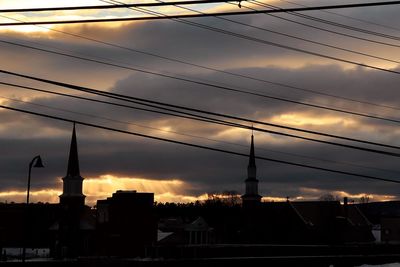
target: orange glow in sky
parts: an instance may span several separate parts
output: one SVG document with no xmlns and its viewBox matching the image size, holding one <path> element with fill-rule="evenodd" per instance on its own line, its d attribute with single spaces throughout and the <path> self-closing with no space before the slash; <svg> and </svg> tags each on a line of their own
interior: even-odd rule
<svg viewBox="0 0 400 267">
<path fill-rule="evenodd" d="M 177 179 L 165 180 L 156 180 L 140 178 L 123 177 L 119 177 L 107 174 L 96 178 L 88 178 L 83 181 L 83 192 L 86 196 L 86 204 L 90 206 L 94 206 L 97 200 L 109 197 L 118 190 L 135 190 L 138 192 L 150 192 L 155 194 L 155 201 L 160 202 L 179 202 L 183 203 L 206 199 L 207 195 L 194 196 L 186 195 L 186 191 L 192 187 L 189 184 Z M 39 190 L 31 190 L 30 194 L 31 202 L 41 202 L 58 203 L 61 192 L 62 185 L 60 180 L 60 189 L 50 188 Z M 3 202 L 25 202 L 26 196 L 26 191 L 21 191 L 14 190 L 8 191 L 0 192 L 0 201 Z"/>
<path fill-rule="evenodd" d="M 108 174 L 95 178 L 88 178 L 84 180 L 84 193 L 86 196 L 86 204 L 90 206 L 94 206 L 97 200 L 105 199 L 118 190 L 135 190 L 138 192 L 149 192 L 154 193 L 155 202 L 169 202 L 184 203 L 207 200 L 209 196 L 205 193 L 197 196 L 189 195 L 185 192 L 193 186 L 179 179 L 164 180 L 154 180 L 141 178 L 119 177 Z M 370 201 L 389 201 L 396 200 L 396 196 L 364 193 L 353 194 L 343 191 L 326 191 L 314 188 L 309 188 L 303 187 L 299 196 L 290 197 L 290 201 L 317 200 L 323 195 L 329 193 L 338 198 L 339 200 L 347 197 L 356 201 L 363 197 L 368 196 Z M 39 190 L 31 190 L 30 197 L 32 203 L 41 202 L 58 203 L 62 191 L 58 189 L 50 188 Z M 26 191 L 21 191 L 13 190 L 0 192 L 0 202 L 18 202 L 23 203 L 26 199 Z M 262 202 L 278 202 L 287 201 L 286 197 L 263 196 Z M 216 196 L 223 198 L 222 194 Z M 61 189 L 61 180 L 59 186 Z"/>
</svg>

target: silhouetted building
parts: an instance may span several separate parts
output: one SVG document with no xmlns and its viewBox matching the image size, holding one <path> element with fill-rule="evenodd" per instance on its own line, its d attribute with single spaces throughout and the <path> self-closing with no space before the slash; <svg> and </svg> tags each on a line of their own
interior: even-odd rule
<svg viewBox="0 0 400 267">
<path fill-rule="evenodd" d="M 320 201 L 298 202 L 290 202 L 301 217 L 310 230 L 310 234 L 309 238 L 315 243 L 326 243 L 333 244 L 337 243 L 342 244 L 342 243 L 367 242 L 373 242 L 374 238 L 372 234 L 372 225 L 356 205 L 349 205 L 345 199 L 343 206 L 339 201 Z"/>
<path fill-rule="evenodd" d="M 400 243 L 400 201 L 388 201 L 386 202 L 375 202 L 359 204 L 357 205 L 374 225 L 375 225 L 375 229 L 380 229 L 380 238 L 382 242 L 387 243 L 396 244 Z"/>
<path fill-rule="evenodd" d="M 254 208 L 258 206 L 259 206 L 262 197 L 258 194 L 258 188 L 257 171 L 255 161 L 254 142 L 254 138 L 252 134 L 251 139 L 251 145 L 249 159 L 247 170 L 248 177 L 245 181 L 245 193 L 242 197 L 242 201 L 244 209 L 245 208 Z"/>
<path fill-rule="evenodd" d="M 154 206 L 154 194 L 119 190 L 106 200 L 97 200 L 97 210 L 85 206 L 85 197 L 82 192 L 83 178 L 80 173 L 76 131 L 74 125 L 72 133 L 67 171 L 67 175 L 63 179 L 63 192 L 60 196 L 60 204 L 30 204 L 30 216 L 29 235 L 24 235 L 24 220 L 26 216 L 25 204 L 0 204 L 0 247 L 34 247 L 50 248 L 53 255 L 60 258 L 73 258 L 89 255 L 131 257 L 150 255 L 165 257 L 201 257 L 200 250 L 204 257 L 221 256 L 223 252 L 225 256 L 265 256 L 268 251 L 268 244 L 290 245 L 341 244 L 373 242 L 371 218 L 382 226 L 382 240 L 389 243 L 400 241 L 399 226 L 400 202 L 374 204 L 361 206 L 348 204 L 346 198 L 342 206 L 339 201 L 287 202 L 261 202 L 261 197 L 258 192 L 258 183 L 255 160 L 254 139 L 252 134 L 245 191 L 242 197 L 242 205 L 238 204 L 227 205 L 222 202 L 212 202 L 184 204 L 171 203 Z M 367 212 L 367 217 L 361 212 L 361 208 Z M 294 246 L 291 253 L 296 251 L 298 247 Z M 257 251 L 257 247 L 264 248 Z"/>
<path fill-rule="evenodd" d="M 85 197 L 82 191 L 83 178 L 80 173 L 78 151 L 76 132 L 74 123 L 72 134 L 67 171 L 66 175 L 63 179 L 63 192 L 60 196 L 60 207 L 62 211 L 58 221 L 50 228 L 55 232 L 56 254 L 57 256 L 62 258 L 67 257 L 71 258 L 90 254 L 92 241 L 95 228 L 95 218 L 93 217 L 89 207 L 84 204 Z"/>
<path fill-rule="evenodd" d="M 370 221 L 375 225 L 381 224 L 380 223 L 380 221 L 382 217 L 400 217 L 400 201 L 386 201 L 382 202 L 374 202 L 358 204 L 357 205 L 359 208 L 368 219 Z"/>
<path fill-rule="evenodd" d="M 82 192 L 84 180 L 80 173 L 77 139 L 74 125 L 72 135 L 66 176 L 63 179 L 63 191 L 60 196 L 60 204 L 30 204 L 29 236 L 25 234 L 26 204 L 0 204 L 0 248 L 9 247 L 20 248 L 25 245 L 29 248 L 42 247 L 51 249 L 51 255 L 58 258 L 73 258 L 95 254 L 102 255 L 142 255 L 145 246 L 149 246 L 156 241 L 157 233 L 157 225 L 153 211 L 154 193 L 136 193 L 136 191 L 119 191 L 110 198 L 98 202 L 98 212 L 85 205 L 85 197 Z"/>
<path fill-rule="evenodd" d="M 57 219 L 60 213 L 59 204 L 39 203 L 35 204 L 31 203 L 28 210 L 30 214 L 29 221 L 26 221 L 27 215 L 26 203 L 13 203 L 9 204 L 1 203 L 0 206 L 0 248 L 9 247 L 20 248 L 25 245 L 28 248 L 39 248 L 41 247 L 50 248 L 53 240 L 49 230 L 51 226 Z"/>
<path fill-rule="evenodd" d="M 400 244 L 400 217 L 382 217 L 381 220 L 381 241 L 387 243 Z"/>
<path fill-rule="evenodd" d="M 196 244 L 199 245 L 204 245 L 211 244 L 215 243 L 215 239 L 214 230 L 207 222 L 204 218 L 200 216 L 195 219 L 188 222 L 179 217 L 162 218 L 159 222 L 158 227 L 158 236 L 157 240 L 159 245 L 185 245 L 183 244 L 192 245 Z"/>
<path fill-rule="evenodd" d="M 60 204 L 75 209 L 81 209 L 84 205 L 85 196 L 82 192 L 82 186 L 84 178 L 80 174 L 79 162 L 77 141 L 76 136 L 75 125 L 74 123 L 73 129 L 70 148 L 67 172 L 66 177 L 62 178 L 63 182 L 63 192 L 60 196 Z"/>
<path fill-rule="evenodd" d="M 144 254 L 145 247 L 150 246 L 156 242 L 157 238 L 157 224 L 153 209 L 154 201 L 154 193 L 139 193 L 135 191 L 125 191 L 119 190 L 111 196 L 113 197 L 97 201 L 97 225 L 98 239 L 97 243 L 99 246 L 98 252 L 102 255 L 117 256 L 139 256 Z"/>
</svg>

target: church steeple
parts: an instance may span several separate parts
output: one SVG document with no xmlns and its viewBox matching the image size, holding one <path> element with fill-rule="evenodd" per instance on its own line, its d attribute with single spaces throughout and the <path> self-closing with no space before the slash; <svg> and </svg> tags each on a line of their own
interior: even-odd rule
<svg viewBox="0 0 400 267">
<path fill-rule="evenodd" d="M 67 175 L 65 176 L 80 176 L 79 162 L 78 153 L 76 136 L 75 123 L 73 125 L 73 131 L 71 140 L 69 158 L 68 162 Z"/>
<path fill-rule="evenodd" d="M 83 206 L 85 197 L 82 192 L 82 185 L 84 178 L 80 175 L 79 162 L 77 140 L 76 135 L 75 124 L 74 122 L 73 128 L 68 162 L 67 173 L 63 180 L 63 192 L 60 196 L 60 202 L 61 204 L 77 206 Z"/>
<path fill-rule="evenodd" d="M 260 202 L 262 197 L 258 194 L 258 182 L 256 174 L 255 152 L 254 145 L 254 137 L 252 133 L 251 139 L 251 143 L 249 159 L 247 170 L 248 177 L 245 181 L 245 193 L 242 197 L 243 207 L 247 208 L 252 207 L 256 207 Z"/>
<path fill-rule="evenodd" d="M 254 137 L 252 134 L 251 139 L 251 143 L 249 159 L 248 168 L 248 179 L 251 178 L 257 179 L 256 178 L 256 166 L 255 159 L 254 142 Z"/>
</svg>

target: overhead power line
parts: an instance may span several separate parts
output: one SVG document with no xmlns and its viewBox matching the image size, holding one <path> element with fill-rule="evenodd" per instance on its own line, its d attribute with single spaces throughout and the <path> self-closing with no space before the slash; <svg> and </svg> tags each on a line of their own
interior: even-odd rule
<svg viewBox="0 0 400 267">
<path fill-rule="evenodd" d="M 243 90 L 231 87 L 213 84 L 206 82 L 193 80 L 188 78 L 178 77 L 170 75 L 142 69 L 134 67 L 125 66 L 118 64 L 103 61 L 69 54 L 31 46 L 3 40 L 0 39 L 0 42 L 36 50 L 68 57 L 100 64 L 144 73 L 177 80 L 196 84 L 204 86 L 208 86 L 214 88 L 226 91 L 249 95 L 270 99 L 301 105 L 309 107 L 321 109 L 338 112 L 351 115 L 354 115 L 367 118 L 381 120 L 390 122 L 395 123 L 400 123 L 400 120 L 389 118 L 381 117 L 377 115 L 374 115 L 357 112 L 331 107 L 314 104 L 300 101 L 293 100 L 281 97 L 273 96 L 255 92 Z M 400 74 L 400 72 L 393 71 L 398 74 Z M 10 74 L 13 72 L 7 72 Z"/>
<path fill-rule="evenodd" d="M 305 23 L 290 19 L 282 17 L 282 16 L 271 14 L 266 14 L 268 15 L 275 18 L 286 21 L 290 22 L 310 28 L 315 29 L 333 34 L 350 38 L 364 41 L 381 45 L 392 47 L 400 48 L 400 45 L 385 42 L 366 38 L 349 34 L 332 30 Z M 271 6 L 262 2 L 260 2 L 256 0 L 252 0 L 251 3 L 263 7 L 272 8 Z M 280 9 L 275 9 L 278 10 Z M 293 15 L 295 14 L 290 14 Z"/>
<path fill-rule="evenodd" d="M 298 40 L 318 45 L 322 46 L 327 47 L 341 51 L 347 52 L 364 56 L 385 61 L 399 64 L 400 61 L 390 59 L 357 51 L 340 47 L 335 45 L 331 45 L 326 43 L 315 41 L 305 38 L 289 34 L 285 34 L 285 33 L 264 28 L 265 27 L 260 27 L 245 23 L 236 20 L 228 19 L 223 17 L 215 16 L 215 18 L 226 21 L 243 26 L 263 31 L 279 35 Z M 176 7 L 201 14 L 207 14 L 205 13 L 191 8 L 183 7 L 179 6 L 181 5 L 175 5 Z M 246 8 L 250 10 L 256 11 L 256 9 L 242 5 Z M 302 15 L 303 14 L 297 13 L 292 14 L 298 14 Z M 311 17 L 310 15 L 306 17 Z M 161 2 L 163 1 L 158 1 Z"/>
<path fill-rule="evenodd" d="M 357 142 L 366 144 L 375 145 L 391 148 L 400 149 L 400 147 L 357 139 L 313 131 L 275 124 L 248 119 L 235 116 L 207 111 L 165 103 L 157 101 L 119 94 L 101 91 L 85 87 L 48 80 L 24 75 L 18 74 L 14 76 L 22 77 L 71 89 L 120 100 L 155 108 L 160 108 L 164 110 L 181 113 L 192 116 L 199 117 L 207 122 L 209 122 L 223 125 L 248 129 L 275 134 L 311 141 L 354 149 L 369 152 L 383 154 L 396 157 L 400 156 L 398 153 L 389 152 L 385 151 L 367 148 L 344 144 L 300 136 L 291 134 L 283 133 L 245 125 L 204 116 L 200 116 L 196 114 L 180 111 L 175 109 L 183 109 L 192 112 L 202 113 L 204 114 L 249 122 L 269 126 L 306 133 L 341 139 L 344 140 Z M 0 71 L 4 73 L 11 73 L 6 71 Z"/>
<path fill-rule="evenodd" d="M 387 34 L 373 31 L 348 25 L 320 18 L 315 16 L 311 16 L 297 12 L 286 12 L 289 14 L 303 18 L 310 20 L 315 21 L 333 26 L 340 28 L 344 28 L 345 29 L 354 31 L 375 36 L 394 40 L 399 41 L 400 37 Z M 278 10 L 282 8 L 269 4 L 263 4 L 266 6 Z"/>
<path fill-rule="evenodd" d="M 71 113 L 88 117 L 100 119 L 118 123 L 122 124 L 131 125 L 147 129 L 154 130 L 162 132 L 175 134 L 178 135 L 202 140 L 209 141 L 230 145 L 244 147 L 249 147 L 247 145 L 215 139 L 176 131 L 162 129 L 154 127 L 131 122 L 112 119 L 107 117 L 90 114 L 81 112 L 73 111 L 66 109 L 40 104 L 28 101 L 26 101 L 0 96 L 0 98 L 6 99 L 12 101 L 36 106 L 43 107 L 48 109 Z M 258 148 L 258 150 L 269 152 L 277 153 L 283 155 L 314 160 L 319 161 L 355 167 L 367 169 L 378 171 L 400 174 L 400 172 L 393 170 L 361 165 L 352 163 L 339 161 L 331 160 L 298 154 L 269 149 L 263 148 Z M 91 100 L 95 100 L 93 99 L 86 98 L 49 91 L 36 88 L 30 88 L 36 91 L 71 97 L 75 97 L 78 99 Z M 0 82 L 0 84 L 10 86 L 15 86 L 21 88 L 27 89 L 31 87 L 28 87 Z"/>
<path fill-rule="evenodd" d="M 181 145 L 191 147 L 212 151 L 246 157 L 249 155 L 243 153 L 222 149 L 201 145 L 170 139 L 153 136 L 130 131 L 122 130 L 114 128 L 86 122 L 68 119 L 63 117 L 50 115 L 26 110 L 25 109 L 15 108 L 3 105 L 0 105 L 0 109 L 1 108 L 18 112 L 33 115 L 47 118 L 55 120 L 67 122 L 74 123 L 86 126 L 115 132 L 127 134 L 149 139 Z M 400 181 L 381 177 L 367 175 L 344 171 L 320 167 L 304 164 L 287 161 L 264 157 L 256 156 L 255 158 L 266 161 L 276 162 L 277 163 L 318 170 L 328 172 L 357 177 L 368 179 L 394 183 L 398 184 Z"/>
<path fill-rule="evenodd" d="M 304 139 L 304 138 L 303 137 L 303 139 Z"/>
<path fill-rule="evenodd" d="M 374 35 L 372 36 L 379 37 L 389 39 L 397 41 L 400 41 L 400 37 L 386 34 L 355 27 L 331 21 L 317 17 L 303 14 L 296 12 L 290 12 L 288 13 L 293 14 L 299 17 L 314 21 L 315 21 L 340 28 L 341 28 L 358 32 L 365 34 Z"/>
<path fill-rule="evenodd" d="M 316 44 L 343 51 L 361 55 L 377 59 L 383 60 L 394 63 L 400 63 L 400 61 L 390 59 L 377 56 L 348 49 L 311 40 L 271 30 L 241 22 L 235 20 L 231 20 L 226 18 L 215 16 L 218 19 L 225 20 L 237 24 L 280 35 Z M 338 98 L 349 101 L 354 101 L 354 99 L 351 99 L 330 94 L 318 92 L 318 91 L 291 86 L 286 85 L 281 83 L 276 83 L 255 78 L 241 75 L 233 74 L 229 72 L 217 70 L 189 63 L 191 65 L 208 69 L 237 76 L 239 76 L 276 85 L 283 86 L 289 88 L 327 96 Z M 181 19 L 170 19 L 173 21 L 179 22 L 185 24 L 202 28 L 209 30 L 213 30 L 209 26 L 202 24 L 191 22 Z M 157 16 L 166 16 L 165 14 L 158 12 L 150 11 L 146 9 L 140 8 L 128 8 L 135 11 L 143 12 L 147 14 L 154 14 Z M 178 5 L 175 6 L 188 11 L 195 12 L 201 14 L 206 14 L 200 11 Z M 124 2 L 113 0 L 109 1 L 99 0 L 106 3 L 125 4 Z M 250 10 L 256 10 L 249 7 L 245 7 Z M 361 103 L 364 101 L 358 101 L 356 99 L 355 102 Z M 160 0 L 155 0 L 161 3 L 165 3 Z M 178 62 L 187 64 L 186 62 L 178 61 Z M 164 59 L 166 57 L 160 57 Z"/>
<path fill-rule="evenodd" d="M 180 59 L 164 56 L 160 54 L 137 49 L 110 42 L 89 37 L 73 33 L 47 27 L 39 25 L 34 25 L 37 27 L 46 29 L 55 32 L 89 41 L 94 42 L 108 46 L 113 47 L 127 51 L 141 54 L 165 60 L 199 68 L 224 74 L 230 75 L 236 77 L 243 78 L 255 81 L 287 88 L 308 93 L 325 96 L 342 100 L 384 108 L 396 110 L 400 110 L 400 107 L 391 106 L 389 105 L 376 103 L 364 100 L 356 99 L 342 96 L 334 94 L 297 86 L 287 84 L 264 79 L 257 77 L 220 69 L 190 62 L 184 59 Z M 24 21 L 17 19 L 0 15 L 0 17 L 4 17 L 12 20 L 24 22 Z M 173 20 L 179 22 L 181 20 Z M 105 2 L 109 3 L 106 1 L 102 1 Z M 242 3 L 242 7 L 244 6 Z"/>
<path fill-rule="evenodd" d="M 384 24 L 374 22 L 369 20 L 357 18 L 353 16 L 349 16 L 334 12 L 330 11 L 321 11 L 330 14 L 331 14 L 344 18 L 356 21 L 361 22 L 368 24 L 377 26 L 388 29 L 393 30 L 400 32 L 400 28 L 398 28 Z M 306 7 L 308 6 L 304 5 L 290 1 L 285 0 L 281 0 L 279 1 L 284 2 L 298 6 Z"/>
<path fill-rule="evenodd" d="M 334 12 L 330 11 L 320 11 L 326 13 L 331 14 L 342 17 L 352 20 L 365 23 L 366 24 L 374 25 L 377 26 L 388 29 L 393 30 L 400 32 L 400 28 L 398 28 L 384 24 L 374 22 L 369 20 L 357 18 L 353 16 L 350 16 Z M 306 7 L 308 6 L 301 4 L 290 1 L 285 0 L 281 0 L 279 1 L 284 2 L 299 6 Z"/>
<path fill-rule="evenodd" d="M 228 122 L 226 123 L 223 122 L 212 118 L 208 119 L 208 118 L 183 112 L 173 113 L 178 111 L 170 109 L 155 106 L 150 104 L 146 105 L 141 102 L 128 101 L 132 103 L 153 108 L 158 108 L 156 109 L 151 109 L 119 103 L 112 102 L 91 98 L 51 91 L 17 84 L 4 82 L 0 82 L 0 84 L 19 88 L 24 89 L 46 93 L 61 96 L 68 97 L 77 99 L 82 100 L 104 104 L 106 104 L 118 107 L 126 108 L 148 112 L 154 113 L 176 117 L 204 122 L 213 123 L 221 125 L 229 126 L 233 126 L 233 124 Z M 110 97 L 110 98 L 120 100 L 124 100 L 117 97 Z M 159 111 L 161 110 L 166 110 L 172 112 Z M 106 96 L 99 93 L 98 96 Z M 181 115 L 186 114 L 188 115 Z"/>
<path fill-rule="evenodd" d="M 183 20 L 179 20 L 190 25 L 203 27 L 208 30 L 220 30 L 217 28 L 213 28 L 206 25 L 201 24 L 197 24 L 197 23 L 193 25 L 192 22 L 185 21 Z M 30 49 L 36 49 L 42 51 L 44 51 L 71 57 L 71 55 L 61 54 L 57 52 L 41 49 L 29 46 Z M 153 72 L 146 71 L 140 70 L 136 68 L 131 68 L 123 67 L 121 68 L 129 69 L 137 71 L 141 71 L 146 73 L 157 74 Z M 89 61 L 104 64 L 115 66 L 117 65 L 115 64 L 109 64 L 102 62 L 102 63 L 97 60 L 93 60 L 89 59 Z M 211 85 L 212 87 L 220 89 L 227 90 L 226 86 L 225 88 L 224 88 L 220 86 Z M 164 77 L 172 78 L 176 78 L 178 77 L 171 77 L 171 75 L 162 75 L 158 73 L 158 75 L 160 75 Z M 198 84 L 210 86 L 210 83 L 194 82 L 197 83 Z M 178 78 L 179 80 L 184 80 L 188 82 L 193 82 L 192 80 Z M 243 93 L 245 91 L 241 90 L 234 89 L 233 91 L 239 92 Z M 86 60 L 84 59 L 85 58 L 72 56 L 73 57 L 79 59 Z M 25 45 L 15 44 L 14 42 L 14 45 L 18 45 L 26 47 L 29 47 Z M 254 93 L 249 93 L 251 94 L 261 96 L 260 94 Z M 362 113 L 353 113 L 353 115 L 359 115 Z M 333 111 L 337 111 L 341 112 L 337 109 L 332 109 Z M 372 116 L 375 118 L 379 118 L 379 116 Z M 272 99 L 278 99 L 280 98 L 276 98 L 272 97 Z M 320 105 L 312 105 L 316 107 Z M 222 33 L 226 33 L 226 31 Z M 265 97 L 265 95 L 262 96 Z M 393 119 L 392 122 L 394 122 Z"/>
<path fill-rule="evenodd" d="M 400 61 L 391 59 L 362 52 L 330 44 L 312 40 L 306 38 L 300 37 L 294 35 L 288 34 L 281 32 L 272 30 L 262 27 L 252 25 L 234 20 L 229 19 L 221 17 L 215 17 L 222 20 L 227 21 L 244 26 L 252 28 L 271 33 L 279 35 L 298 40 L 317 45 L 330 48 L 341 51 L 348 52 L 354 54 L 361 55 L 367 57 L 381 60 L 393 63 L 398 63 L 399 65 Z M 242 5 L 243 6 L 252 10 L 256 10 L 249 7 Z"/>
<path fill-rule="evenodd" d="M 195 27 L 199 27 L 209 30 L 227 35 L 246 40 L 266 45 L 276 47 L 293 51 L 297 52 L 311 55 L 340 62 L 358 66 L 372 69 L 395 74 L 400 74 L 400 72 L 393 70 L 379 67 L 350 60 L 320 53 L 304 49 L 294 47 L 286 45 L 265 40 L 245 35 L 229 31 L 219 28 L 197 23 L 186 21 L 190 25 L 194 25 Z M 166 18 L 164 17 L 156 17 L 159 18 Z M 197 14 L 200 15 L 202 14 Z"/>
<path fill-rule="evenodd" d="M 25 25 L 62 24 L 84 23 L 107 22 L 131 21 L 146 20 L 156 20 L 174 18 L 194 18 L 198 17 L 221 16 L 244 15 L 266 13 L 300 12 L 303 11 L 321 10 L 336 9 L 353 8 L 364 7 L 381 6 L 396 5 L 400 4 L 400 1 L 390 1 L 388 2 L 357 3 L 355 4 L 333 5 L 320 6 L 308 7 L 292 8 L 282 9 L 264 10 L 250 11 L 228 12 L 218 12 L 202 14 L 191 14 L 171 15 L 160 17 L 155 16 L 147 17 L 132 17 L 118 18 L 96 19 L 69 20 L 59 21 L 40 21 L 7 23 L 0 23 L 0 26 L 18 26 Z M 108 6 L 114 8 L 119 5 L 110 5 Z M 126 5 L 122 5 L 121 7 L 126 8 Z"/>
<path fill-rule="evenodd" d="M 390 59 L 361 52 L 333 45 L 328 44 L 321 42 L 310 40 L 306 38 L 298 37 L 290 34 L 286 34 L 281 32 L 268 29 L 241 22 L 236 20 L 228 19 L 223 17 L 215 16 L 215 18 L 226 21 L 243 26 L 252 28 L 263 31 L 268 32 L 279 35 L 306 42 L 318 45 L 327 47 L 338 50 L 347 52 L 364 56 L 377 59 L 394 63 L 400 63 L 400 61 Z M 175 5 L 175 6 L 188 11 L 195 12 L 201 14 L 206 14 L 206 13 L 190 8 L 179 6 L 181 5 Z M 256 9 L 242 5 L 246 8 L 250 10 L 256 11 Z M 122 2 L 116 1 L 112 1 L 115 2 L 120 3 Z M 156 0 L 159 2 L 163 3 L 162 1 Z M 164 14 L 156 12 L 164 16 Z M 176 21 L 181 22 L 181 19 Z M 293 14 L 298 14 L 297 12 Z"/>
<path fill-rule="evenodd" d="M 130 122 L 113 119 L 107 117 L 90 114 L 81 112 L 73 111 L 67 109 L 59 108 L 42 104 L 6 97 L 0 95 L 0 99 L 1 98 L 12 101 L 41 107 L 58 111 L 66 112 L 78 115 L 105 120 L 118 123 L 137 126 L 140 127 L 179 135 L 211 141 L 224 143 L 232 145 L 245 146 L 234 143 L 203 137 L 173 131 L 152 127 Z M 38 91 L 52 94 L 74 98 L 82 100 L 94 101 L 95 102 L 109 104 L 115 104 L 118 106 L 123 106 L 136 109 L 136 107 L 123 105 L 118 104 L 105 101 L 77 96 L 73 95 L 54 92 L 46 90 L 18 85 L 2 82 L 0 84 Z M 174 115 L 176 114 L 170 113 L 170 114 L 153 110 L 137 108 L 138 110 L 142 110 L 149 111 L 162 114 Z M 194 119 L 198 119 L 195 117 L 192 118 L 176 115 L 183 118 Z M 385 171 L 391 171 L 390 169 Z M 384 171 L 386 170 L 380 169 Z"/>
<path fill-rule="evenodd" d="M 0 13 L 14 13 L 31 12 L 54 11 L 80 10 L 107 9 L 114 9 L 134 7 L 150 7 L 169 6 L 176 5 L 174 4 L 187 5 L 209 4 L 216 3 L 239 2 L 243 0 L 228 0 L 230 1 L 224 0 L 192 0 L 188 1 L 178 1 L 164 2 L 142 3 L 130 4 L 108 5 L 100 5 L 78 6 L 56 7 L 30 8 L 6 9 L 0 9 Z"/>
</svg>

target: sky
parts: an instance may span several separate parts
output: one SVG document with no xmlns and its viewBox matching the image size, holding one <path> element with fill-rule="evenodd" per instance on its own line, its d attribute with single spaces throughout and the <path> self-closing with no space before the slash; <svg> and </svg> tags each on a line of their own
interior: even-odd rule
<svg viewBox="0 0 400 267">
<path fill-rule="evenodd" d="M 294 100 L 398 120 L 400 116 L 398 63 L 400 30 L 399 5 L 329 11 L 307 11 L 307 15 L 392 36 L 392 40 L 287 14 L 258 14 L 226 17 L 242 24 L 211 17 L 197 18 L 190 21 L 265 40 L 259 43 L 169 20 L 58 25 L 0 27 L 0 69 L 101 90 L 298 128 L 399 146 L 400 132 L 397 123 L 321 109 L 216 88 L 136 71 L 132 68 Z M 140 192 L 154 192 L 157 202 L 187 202 L 207 199 L 207 194 L 228 191 L 243 193 L 248 161 L 246 157 L 225 154 L 118 133 L 77 124 L 80 165 L 87 205 L 94 205 L 97 199 L 104 199 L 117 190 L 136 190 Z M 124 130 L 248 154 L 252 130 L 218 125 L 43 93 L 0 84 L 0 104 Z M 34 156 L 41 155 L 46 168 L 32 170 L 31 201 L 58 203 L 66 171 L 72 124 L 65 122 L 0 109 L 0 202 L 23 202 L 26 194 L 28 164 Z M 400 192 L 397 184 L 287 165 L 263 160 L 256 160 L 259 191 L 265 201 L 302 200 L 316 200 L 327 193 L 342 198 L 346 196 L 355 201 L 366 195 L 373 201 L 399 200 Z M 281 160 L 396 180 L 400 180 L 398 158 L 261 132 L 254 131 L 256 156 Z M 116 11 L 75 11 L 28 13 L 2 13 L 0 22 L 143 16 L 140 12 L 123 9 Z M 104 5 L 102 1 L 44 1 L 0 0 L 0 9 L 53 6 Z M 85 97 L 105 99 L 88 94 L 0 73 L 0 81 Z M 241 10 L 236 4 L 195 5 L 190 8 L 204 12 L 261 9 L 258 5 L 243 1 Z M 389 70 L 393 72 L 367 68 L 272 46 L 267 41 Z M 354 143 L 255 124 L 256 127 L 331 141 L 396 152 L 396 150 Z M 344 4 L 348 1 L 263 1 L 281 7 L 296 7 L 295 3 L 306 5 Z M 91 62 L 10 44 L 3 41 L 45 49 L 124 66 L 124 68 Z M 211 68 L 319 92 L 319 94 L 239 77 L 215 71 Z M 166 15 L 189 12 L 176 7 L 151 9 Z M 206 69 L 153 57 L 149 53 L 208 67 Z M 367 54 L 373 57 L 336 49 L 332 46 Z M 310 28 L 288 20 L 315 26 Z M 103 44 L 111 43 L 131 50 Z M 328 44 L 332 47 L 324 47 L 314 42 Z M 306 42 L 297 38 L 305 38 L 315 43 Z M 346 37 L 332 32 L 345 33 Z M 331 30 L 326 32 L 314 27 Z"/>
</svg>

